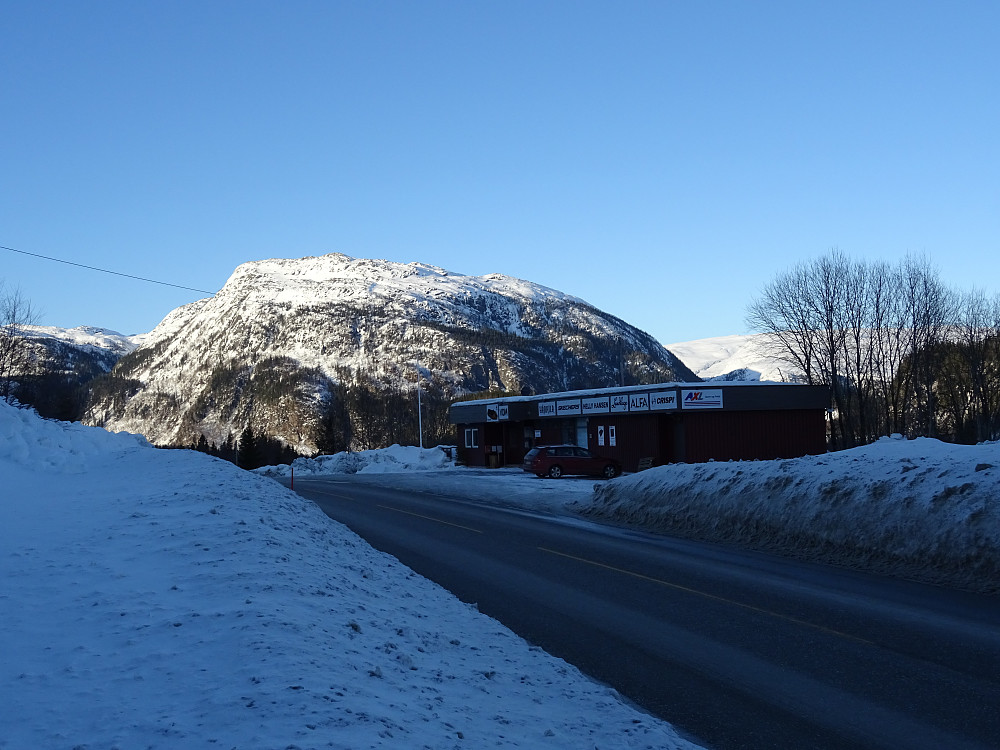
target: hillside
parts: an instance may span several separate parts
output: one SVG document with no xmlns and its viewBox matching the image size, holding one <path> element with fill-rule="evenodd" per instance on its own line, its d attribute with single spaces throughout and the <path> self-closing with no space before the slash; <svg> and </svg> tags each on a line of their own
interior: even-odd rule
<svg viewBox="0 0 1000 750">
<path fill-rule="evenodd" d="M 141 343 L 142 336 L 126 336 L 106 329 L 84 326 L 69 329 L 47 326 L 26 325 L 21 328 L 21 333 L 27 344 L 24 362 L 12 372 L 14 397 L 23 402 L 32 404 L 43 416 L 67 420 L 79 420 L 85 405 L 87 384 L 100 375 L 108 373 L 122 356 L 134 350 Z"/>
<path fill-rule="evenodd" d="M 131 353 L 121 359 L 110 375 L 95 383 L 87 423 L 144 434 L 157 445 L 188 445 L 202 437 L 218 445 L 248 425 L 306 454 L 341 447 L 363 448 L 417 439 L 414 390 L 419 376 L 426 406 L 425 425 L 431 434 L 449 434 L 443 404 L 459 396 L 491 390 L 542 392 L 609 385 L 698 380 L 694 373 L 649 335 L 579 299 L 542 286 L 503 275 L 465 276 L 420 263 L 402 264 L 332 255 L 294 260 L 267 260 L 242 264 L 215 296 L 175 310 Z"/>
</svg>

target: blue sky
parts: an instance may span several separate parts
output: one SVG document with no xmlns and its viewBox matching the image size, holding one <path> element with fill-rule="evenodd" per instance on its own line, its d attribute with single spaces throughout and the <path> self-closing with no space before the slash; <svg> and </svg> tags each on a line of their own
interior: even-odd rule
<svg viewBox="0 0 1000 750">
<path fill-rule="evenodd" d="M 214 292 L 242 261 L 341 252 L 354 256 L 429 263 L 463 274 L 506 273 L 572 293 L 668 342 L 745 332 L 744 309 L 766 282 L 795 263 L 837 248 L 852 257 L 897 260 L 910 253 L 927 255 L 949 285 L 997 292 L 1000 271 L 1000 3 L 992 2 L 457 2 L 28 2 L 0 0 L 0 245 Z M 172 309 L 203 294 L 124 279 L 0 250 L 0 280 L 20 288 L 50 326 L 96 325 L 128 333 L 147 332 Z"/>
</svg>

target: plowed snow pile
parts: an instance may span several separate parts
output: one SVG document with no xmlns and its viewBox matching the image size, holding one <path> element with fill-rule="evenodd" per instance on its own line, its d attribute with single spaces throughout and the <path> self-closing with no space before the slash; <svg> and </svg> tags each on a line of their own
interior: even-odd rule
<svg viewBox="0 0 1000 750">
<path fill-rule="evenodd" d="M 668 725 L 624 704 L 614 691 L 589 680 L 573 667 L 537 649 L 324 516 L 316 506 L 272 481 L 192 451 L 157 451 L 135 436 L 43 420 L 0 401 L 0 748 L 343 748 L 690 748 Z"/>
<path fill-rule="evenodd" d="M 960 446 L 925 438 L 906 440 L 894 436 L 864 447 L 812 457 L 777 461 L 678 464 L 657 468 L 596 486 L 593 502 L 584 514 L 697 538 L 795 554 L 818 560 L 991 593 L 1000 592 L 1000 444 Z"/>
</svg>

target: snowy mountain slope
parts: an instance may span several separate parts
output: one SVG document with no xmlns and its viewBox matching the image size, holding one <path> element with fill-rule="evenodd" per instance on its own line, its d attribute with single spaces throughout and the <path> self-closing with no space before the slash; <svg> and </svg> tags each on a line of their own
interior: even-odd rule
<svg viewBox="0 0 1000 750">
<path fill-rule="evenodd" d="M 0 748 L 385 748 L 623 748 L 692 749 L 666 724 L 625 704 L 616 692 L 535 647 L 325 517 L 315 505 L 273 482 L 193 451 L 155 451 L 135 436 L 45 420 L 0 401 L 0 549 L 2 553 L 0 640 Z"/>
<path fill-rule="evenodd" d="M 744 334 L 715 337 L 671 344 L 665 346 L 700 377 L 706 380 L 741 380 L 785 382 L 798 382 L 802 376 L 801 372 L 767 353 L 763 334 Z"/>
<path fill-rule="evenodd" d="M 489 389 L 550 391 L 581 387 L 697 379 L 680 361 L 648 335 L 572 296 L 536 284 L 497 274 L 479 277 L 457 275 L 433 266 L 351 258 L 336 254 L 296 260 L 267 260 L 242 264 L 216 296 L 175 310 L 148 337 L 136 351 L 120 360 L 108 382 L 97 392 L 87 417 L 88 423 L 145 434 L 157 444 L 189 444 L 201 434 L 215 442 L 251 423 L 304 453 L 315 452 L 319 427 L 337 385 L 364 386 L 391 392 L 412 392 L 419 371 L 426 392 L 441 399 Z"/>
<path fill-rule="evenodd" d="M 35 358 L 40 366 L 50 372 L 78 373 L 84 378 L 92 371 L 110 371 L 117 360 L 136 349 L 142 341 L 143 336 L 126 336 L 111 330 L 86 326 L 69 329 L 56 327 L 31 325 L 22 327 L 23 335 L 30 343 L 35 353 Z"/>
</svg>

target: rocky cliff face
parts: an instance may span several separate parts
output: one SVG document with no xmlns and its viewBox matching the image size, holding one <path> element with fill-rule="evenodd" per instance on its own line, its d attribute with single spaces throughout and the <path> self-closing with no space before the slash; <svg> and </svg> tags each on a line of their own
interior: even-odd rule
<svg viewBox="0 0 1000 750">
<path fill-rule="evenodd" d="M 541 392 L 637 383 L 697 380 L 695 375 L 650 336 L 576 298 L 535 284 L 502 275 L 463 276 L 419 263 L 401 264 L 336 255 L 294 260 L 268 260 L 242 264 L 215 296 L 175 310 L 106 376 L 96 383 L 85 421 L 112 429 L 140 432 L 157 444 L 191 444 L 202 435 L 216 444 L 252 423 L 255 431 L 275 437 L 303 453 L 314 453 L 334 432 L 343 443 L 362 448 L 397 435 L 391 427 L 412 419 L 396 407 L 412 400 L 419 372 L 425 406 L 488 390 Z M 376 435 L 370 423 L 382 421 L 390 426 Z"/>
</svg>

